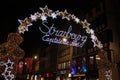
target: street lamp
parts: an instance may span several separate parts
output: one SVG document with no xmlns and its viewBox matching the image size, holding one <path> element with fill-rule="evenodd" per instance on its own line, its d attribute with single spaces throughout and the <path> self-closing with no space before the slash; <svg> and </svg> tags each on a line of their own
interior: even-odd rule
<svg viewBox="0 0 120 80">
<path fill-rule="evenodd" d="M 34 74 L 38 73 L 39 71 L 39 56 L 38 55 L 34 55 L 33 58 L 33 68 Z"/>
<path fill-rule="evenodd" d="M 62 38 L 63 43 L 64 42 L 67 42 L 67 38 L 63 37 L 65 38 Z"/>
<path fill-rule="evenodd" d="M 38 57 L 36 56 L 34 56 L 35 61 Z"/>
</svg>

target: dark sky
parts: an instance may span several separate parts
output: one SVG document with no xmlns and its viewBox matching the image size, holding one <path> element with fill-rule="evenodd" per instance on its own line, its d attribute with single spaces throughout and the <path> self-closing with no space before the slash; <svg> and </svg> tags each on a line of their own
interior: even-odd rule
<svg viewBox="0 0 120 80">
<path fill-rule="evenodd" d="M 0 21 L 1 25 L 0 23 L 0 44 L 1 44 L 6 41 L 6 40 L 8 33 L 12 32 L 16 32 L 19 25 L 18 19 L 24 20 L 25 18 L 30 16 L 30 14 L 36 13 L 38 10 L 38 12 L 40 11 L 39 8 L 41 7 L 45 7 L 45 5 L 47 5 L 49 9 L 55 10 L 55 11 L 57 10 L 64 11 L 66 8 L 68 12 L 72 14 L 77 15 L 81 12 L 79 11 L 84 11 L 88 8 L 90 7 L 89 0 L 88 1 L 86 0 L 5 0 L 1 2 L 0 3 L 0 15 L 1 13 L 0 18 L 1 20 Z M 25 51 L 27 53 L 34 53 L 35 49 L 39 48 L 37 47 L 41 45 L 42 45 L 43 48 L 44 44 L 41 44 L 39 40 L 40 40 L 40 37 L 38 33 L 37 34 L 35 30 L 31 31 L 33 32 L 28 32 L 23 35 L 22 35 L 24 39 L 24 41 L 21 45 L 21 46 Z M 64 2 L 65 1 L 67 2 Z"/>
</svg>

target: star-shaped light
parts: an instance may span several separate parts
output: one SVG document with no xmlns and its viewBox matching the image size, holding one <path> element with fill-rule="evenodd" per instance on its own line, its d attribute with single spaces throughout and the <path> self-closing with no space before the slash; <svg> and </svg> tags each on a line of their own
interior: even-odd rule
<svg viewBox="0 0 120 80">
<path fill-rule="evenodd" d="M 62 19 L 67 18 L 65 19 L 70 20 L 69 16 L 70 16 L 68 12 L 67 11 L 66 9 L 63 13 Z"/>
<path fill-rule="evenodd" d="M 81 21 L 77 18 L 75 18 L 75 22 L 78 23 Z"/>
<path fill-rule="evenodd" d="M 87 20 L 85 20 L 81 22 L 83 26 L 83 28 L 86 28 L 90 26 L 90 23 L 87 22 Z"/>
<path fill-rule="evenodd" d="M 54 13 L 51 14 L 52 19 L 58 18 L 57 17 L 55 13 Z"/>
<path fill-rule="evenodd" d="M 94 40 L 96 40 L 96 36 L 95 35 L 91 35 L 91 38 Z"/>
<path fill-rule="evenodd" d="M 13 69 L 13 64 L 15 63 L 10 61 L 12 60 L 8 59 L 9 60 L 5 63 L 6 62 L 1 62 L 4 63 L 5 69 L 5 71 L 1 74 L 4 76 L 5 80 L 13 80 L 14 79 L 14 75 L 12 74 L 10 70 Z M 3 65 L 2 64 L 2 66 L 3 66 Z"/>
<path fill-rule="evenodd" d="M 5 72 L 1 74 L 4 76 L 5 80 L 13 80 L 14 79 L 14 75 L 10 73 L 12 72 L 10 71 L 5 71 Z"/>
<path fill-rule="evenodd" d="M 42 15 L 41 18 L 42 21 L 46 21 L 47 19 L 48 18 L 44 15 Z"/>
<path fill-rule="evenodd" d="M 20 24 L 19 28 L 18 26 L 19 33 L 23 33 L 23 35 L 25 31 L 28 31 L 28 26 L 31 26 L 32 25 L 30 17 L 29 19 L 27 18 L 26 17 L 24 21 L 19 19 L 18 20 Z M 33 18 L 33 15 L 32 16 Z"/>
<path fill-rule="evenodd" d="M 5 66 L 10 69 L 13 69 L 13 66 L 14 62 L 11 62 L 9 58 Z"/>
<path fill-rule="evenodd" d="M 2 75 L 7 77 L 8 76 L 11 74 L 11 71 L 4 70 L 6 71 L 2 73 Z"/>
<path fill-rule="evenodd" d="M 37 17 L 36 15 L 30 15 L 30 18 L 34 21 L 36 21 Z"/>
<path fill-rule="evenodd" d="M 52 10 L 48 9 L 47 4 L 44 8 L 40 8 L 40 11 L 41 9 L 43 13 L 45 13 L 49 14 L 53 11 Z"/>
<path fill-rule="evenodd" d="M 18 19 L 18 21 L 22 27 L 23 26 L 26 27 L 26 26 L 31 24 L 31 23 L 30 19 L 26 18 L 24 19 L 26 20 L 22 20 Z"/>
<path fill-rule="evenodd" d="M 107 78 L 107 80 L 112 80 L 111 77 L 112 73 L 111 70 L 107 70 L 109 71 L 106 71 L 106 75 L 105 75 Z"/>
<path fill-rule="evenodd" d="M 41 13 L 38 12 L 34 14 L 37 18 L 40 18 L 41 17 Z"/>
<path fill-rule="evenodd" d="M 112 75 L 111 70 L 107 70 L 109 71 L 106 71 L 106 76 L 111 76 Z"/>
<path fill-rule="evenodd" d="M 94 30 L 92 29 L 90 29 L 90 33 L 93 34 L 94 34 Z"/>
</svg>

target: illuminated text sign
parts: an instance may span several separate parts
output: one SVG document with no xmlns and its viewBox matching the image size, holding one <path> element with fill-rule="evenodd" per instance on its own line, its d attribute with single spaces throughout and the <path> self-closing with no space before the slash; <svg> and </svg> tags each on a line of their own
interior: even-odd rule
<svg viewBox="0 0 120 80">
<path fill-rule="evenodd" d="M 51 26 L 49 26 L 45 23 L 48 23 L 44 21 L 43 23 L 42 21 L 42 25 L 47 29 L 45 30 L 43 30 L 40 26 L 39 29 L 44 35 L 42 38 L 43 41 L 46 41 L 50 43 L 48 44 L 54 43 L 63 44 L 73 46 L 79 47 L 83 47 L 83 46 L 87 39 L 87 36 L 83 36 L 79 34 L 71 33 L 72 29 L 72 26 L 70 25 L 67 31 L 59 30 L 58 31 L 54 25 L 53 23 Z M 64 42 L 63 39 L 64 38 L 68 39 L 67 40 L 67 41 Z"/>
</svg>

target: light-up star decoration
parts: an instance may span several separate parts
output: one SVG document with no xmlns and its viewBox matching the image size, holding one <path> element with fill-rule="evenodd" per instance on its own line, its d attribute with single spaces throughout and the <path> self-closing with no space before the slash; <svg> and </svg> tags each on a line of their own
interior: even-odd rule
<svg viewBox="0 0 120 80">
<path fill-rule="evenodd" d="M 42 15 L 41 18 L 42 21 L 46 21 L 47 19 L 48 18 L 44 15 Z"/>
<path fill-rule="evenodd" d="M 55 13 L 54 13 L 51 14 L 52 19 L 58 18 L 57 17 Z"/>
<path fill-rule="evenodd" d="M 109 71 L 106 71 L 106 75 L 105 75 L 107 79 L 108 80 L 112 80 L 111 75 L 112 77 L 112 73 L 111 70 L 107 70 Z"/>
<path fill-rule="evenodd" d="M 26 31 L 28 31 L 28 27 L 31 26 L 33 21 L 37 21 L 38 19 L 42 21 L 43 23 L 43 21 L 47 21 L 47 18 L 50 17 L 53 19 L 57 19 L 58 16 L 62 18 L 63 19 L 67 19 L 68 21 L 72 20 L 73 21 L 77 24 L 83 25 L 81 26 L 86 29 L 86 33 L 90 34 L 91 36 L 92 41 L 94 45 L 95 48 L 96 46 L 101 49 L 103 46 L 96 36 L 95 35 L 94 31 L 93 30 L 89 28 L 90 24 L 90 23 L 87 22 L 87 20 L 82 21 L 77 17 L 75 15 L 71 14 L 68 13 L 66 9 L 64 12 L 57 10 L 58 11 L 53 11 L 47 8 L 49 7 L 45 6 L 44 8 L 40 8 L 40 11 L 41 9 L 42 13 L 37 12 L 36 14 L 35 12 L 33 16 L 32 14 L 29 18 L 25 18 L 25 20 L 19 20 L 20 24 L 18 28 L 18 32 L 21 33 L 25 34 L 23 33 Z"/>
<path fill-rule="evenodd" d="M 14 62 L 11 62 L 11 60 L 9 58 L 7 62 L 0 62 L 0 66 L 5 66 L 5 69 L 3 73 L 1 74 L 4 76 L 5 80 L 13 80 L 14 78 L 14 74 L 12 74 L 11 69 L 12 71 Z"/>
</svg>

